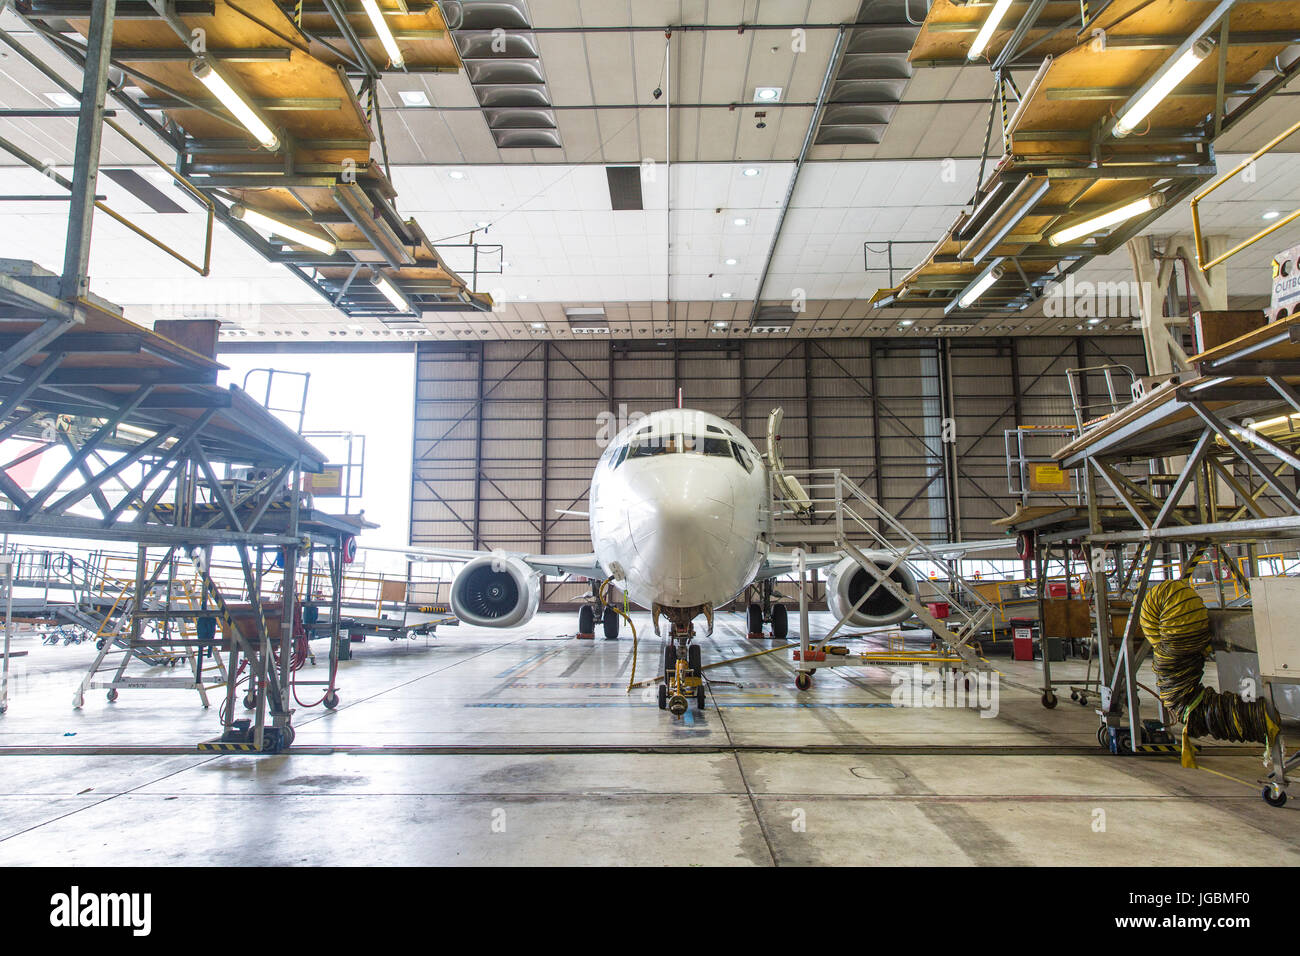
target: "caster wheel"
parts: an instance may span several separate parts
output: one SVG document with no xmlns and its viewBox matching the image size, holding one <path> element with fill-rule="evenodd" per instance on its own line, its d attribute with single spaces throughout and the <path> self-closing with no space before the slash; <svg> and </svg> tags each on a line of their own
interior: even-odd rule
<svg viewBox="0 0 1300 956">
<path fill-rule="evenodd" d="M 667 710 L 667 688 L 665 684 L 660 684 L 658 688 L 658 692 L 657 696 L 659 709 L 663 710 Z"/>
<path fill-rule="evenodd" d="M 777 640 L 785 640 L 788 633 L 788 618 L 787 611 L 784 605 L 777 604 L 772 607 L 771 616 L 772 637 Z"/>
<path fill-rule="evenodd" d="M 1043 707 L 1047 709 L 1054 709 L 1058 703 L 1058 699 L 1054 693 L 1048 691 L 1043 694 L 1040 699 Z"/>
<path fill-rule="evenodd" d="M 1079 705 L 1083 707 L 1087 707 L 1089 703 L 1089 698 L 1085 695 L 1079 695 L 1078 701 Z"/>
<path fill-rule="evenodd" d="M 331 691 L 325 697 L 323 701 L 324 705 L 328 710 L 335 710 L 339 704 L 339 696 L 337 692 Z"/>
<path fill-rule="evenodd" d="M 1097 736 L 1099 746 L 1104 750 L 1110 751 L 1110 741 L 1108 727 L 1104 722 L 1098 729 Z"/>
<path fill-rule="evenodd" d="M 103 650 L 105 641 L 102 639 L 96 641 L 96 650 Z"/>
<path fill-rule="evenodd" d="M 697 675 L 701 672 L 701 666 L 702 656 L 700 646 L 692 644 L 688 648 L 688 664 L 693 673 Z"/>
<path fill-rule="evenodd" d="M 619 634 L 621 617 L 611 609 L 607 608 L 604 613 L 603 620 L 603 625 L 604 635 L 606 640 L 618 640 Z"/>
<path fill-rule="evenodd" d="M 286 748 L 292 745 L 296 736 L 296 731 L 291 725 L 283 728 L 283 744 Z"/>
<path fill-rule="evenodd" d="M 810 688 L 812 681 L 811 675 L 805 672 L 801 672 L 796 676 L 795 683 L 796 688 L 801 691 L 805 691 Z"/>
<path fill-rule="evenodd" d="M 590 634 L 594 633 L 594 629 L 595 617 L 593 608 L 589 605 L 584 605 L 580 610 L 579 615 L 578 634 Z"/>
<path fill-rule="evenodd" d="M 1076 701 L 1080 698 L 1077 691 L 1071 691 L 1070 697 L 1072 701 Z"/>
<path fill-rule="evenodd" d="M 1273 785 L 1266 785 L 1261 792 L 1262 799 L 1269 805 L 1275 807 L 1281 807 L 1285 805 L 1287 801 L 1287 795 L 1286 791 L 1279 789 L 1275 790 Z"/>
<path fill-rule="evenodd" d="M 106 697 L 109 702 L 114 702 L 118 699 L 119 695 L 117 689 L 110 689 L 107 693 Z"/>
<path fill-rule="evenodd" d="M 1130 755 L 1133 753 L 1131 735 L 1128 731 L 1121 731 L 1117 736 L 1117 748 L 1119 753 L 1123 755 Z"/>
<path fill-rule="evenodd" d="M 246 710 L 251 710 L 255 709 L 256 703 L 255 699 L 253 695 L 246 695 L 243 700 L 243 705 Z"/>
</svg>

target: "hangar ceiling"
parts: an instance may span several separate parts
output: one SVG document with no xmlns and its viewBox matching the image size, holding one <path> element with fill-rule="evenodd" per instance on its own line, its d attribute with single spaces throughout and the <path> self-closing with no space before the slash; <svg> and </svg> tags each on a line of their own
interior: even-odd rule
<svg viewBox="0 0 1300 956">
<path fill-rule="evenodd" d="M 877 31 L 900 29 L 897 16 L 920 18 L 923 6 L 852 0 L 709 0 L 700 3 L 617 0 L 528 0 L 526 6 L 560 145 L 535 148 L 501 147 L 467 72 L 385 74 L 379 93 L 399 212 L 417 219 L 454 269 L 496 300 L 492 313 L 428 315 L 420 334 L 434 337 L 573 338 L 565 309 L 604 308 L 612 333 L 631 337 L 1063 334 L 1062 323 L 1034 308 L 955 325 L 936 309 L 872 311 L 865 300 L 917 263 L 975 192 L 994 83 L 987 65 L 914 68 L 864 142 L 830 142 L 825 121 L 811 147 L 772 258 L 763 302 L 776 308 L 798 299 L 807 309 L 792 313 L 787 331 L 746 331 L 785 194 L 842 24 L 877 22 L 854 30 L 829 92 L 832 103 L 857 96 L 846 82 L 869 73 L 870 38 L 878 36 L 881 73 L 897 68 L 898 53 Z M 306 295 L 301 282 L 218 231 L 212 277 L 193 278 L 105 219 L 97 222 L 91 285 L 140 320 L 180 314 L 222 317 L 229 322 L 226 338 L 363 339 L 392 333 L 373 321 L 346 317 Z M 1293 206 L 1300 176 L 1284 154 L 1260 163 L 1256 180 L 1232 184 L 1203 208 L 1211 231 L 1240 238 L 1256 230 L 1264 213 Z M 59 268 L 63 204 L 45 200 L 0 203 L 0 255 L 34 258 Z M 1294 82 L 1217 142 L 1221 170 L 1300 118 L 1300 86 Z M 72 119 L 0 117 L 0 133 L 57 168 L 71 164 Z M 57 88 L 14 55 L 0 56 L 0 102 L 10 109 L 60 105 Z M 104 178 L 100 190 L 177 246 L 202 241 L 196 213 L 159 213 L 120 184 Z M 1268 295 L 1268 268 L 1244 256 L 1232 264 L 1233 305 L 1254 306 Z M 642 210 L 612 210 L 606 166 L 641 166 Z M 2 168 L 0 196 L 55 194 L 58 188 L 26 169 Z M 1128 258 L 1120 254 L 1093 260 L 1078 276 L 1089 281 L 1129 281 Z M 77 75 L 8 11 L 0 23 L 73 79 Z M 104 147 L 105 167 L 140 167 L 140 155 L 109 132 Z M 1146 231 L 1162 237 L 1185 232 L 1190 223 L 1183 203 Z M 672 139 L 672 215 L 666 211 L 665 116 Z M 780 89 L 776 102 L 755 103 L 760 86 Z M 1130 324 L 1116 320 L 1088 332 L 1121 332 Z M 1286 232 L 1276 237 L 1279 247 L 1300 237 Z"/>
</svg>

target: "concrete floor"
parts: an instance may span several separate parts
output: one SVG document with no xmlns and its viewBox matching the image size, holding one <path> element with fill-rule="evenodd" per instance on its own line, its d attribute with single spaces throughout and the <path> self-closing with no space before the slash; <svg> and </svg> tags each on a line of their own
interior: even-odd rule
<svg viewBox="0 0 1300 956">
<path fill-rule="evenodd" d="M 0 864 L 606 864 L 789 865 L 848 864 L 1294 864 L 1300 861 L 1296 805 L 1271 809 L 1259 799 L 1260 748 L 1223 749 L 1200 760 L 1205 770 L 1183 769 L 1175 757 L 1112 758 L 1096 748 L 1096 715 L 1067 699 L 1051 712 L 1039 703 L 1038 665 L 994 659 L 1001 676 L 996 718 L 971 709 L 895 707 L 889 668 L 821 670 L 810 692 L 797 692 L 787 651 L 714 669 L 709 707 L 685 722 L 659 711 L 652 695 L 626 694 L 633 642 L 574 642 L 571 615 L 544 615 L 511 632 L 449 627 L 427 642 L 355 644 L 356 658 L 340 668 L 341 708 L 299 710 L 294 754 L 262 757 L 65 752 L 110 747 L 187 747 L 218 734 L 217 709 L 204 711 L 193 691 L 123 691 L 115 704 L 94 690 L 78 712 L 71 695 L 93 653 L 91 646 L 45 647 L 33 636 L 18 639 L 9 712 L 0 719 L 0 748 L 44 749 L 31 755 L 0 754 Z M 744 639 L 742 619 L 727 614 L 704 646 L 705 664 L 767 647 Z M 659 668 L 659 641 L 642 640 L 636 674 L 649 677 Z M 429 748 L 518 748 L 512 753 L 430 753 Z M 606 747 L 606 753 L 527 753 L 547 747 Z M 303 670 L 304 680 L 323 678 L 324 663 Z M 1083 664 L 1070 662 L 1058 676 L 1082 672 Z M 827 615 L 814 615 L 813 628 L 824 633 Z"/>
</svg>

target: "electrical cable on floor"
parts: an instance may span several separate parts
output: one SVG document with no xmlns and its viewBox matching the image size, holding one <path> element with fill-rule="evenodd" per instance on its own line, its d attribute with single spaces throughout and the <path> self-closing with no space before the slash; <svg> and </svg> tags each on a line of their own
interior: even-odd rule
<svg viewBox="0 0 1300 956">
<path fill-rule="evenodd" d="M 1237 694 L 1216 691 L 1203 685 L 1205 661 L 1211 653 L 1208 612 L 1203 600 L 1185 579 L 1170 579 L 1158 583 L 1149 590 L 1143 602 L 1140 615 L 1141 628 L 1152 646 L 1154 668 L 1159 695 L 1174 717 L 1183 723 L 1182 746 L 1182 766 L 1197 767 L 1188 738 L 1206 736 L 1237 742 L 1261 742 L 1266 744 L 1265 766 L 1270 765 L 1272 744 L 1281 729 L 1264 698 L 1246 702 Z"/>
</svg>

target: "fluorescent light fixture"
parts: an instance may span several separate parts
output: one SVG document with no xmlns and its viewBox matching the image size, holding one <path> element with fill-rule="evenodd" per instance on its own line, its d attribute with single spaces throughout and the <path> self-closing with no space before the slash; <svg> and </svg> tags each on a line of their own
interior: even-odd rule
<svg viewBox="0 0 1300 956">
<path fill-rule="evenodd" d="M 734 293 L 728 292 L 722 292 L 722 298 L 727 299 L 731 299 Z"/>
<path fill-rule="evenodd" d="M 375 286 L 398 312 L 407 313 L 418 312 L 395 285 L 385 276 L 380 273 L 374 273 L 371 280 Z"/>
<path fill-rule="evenodd" d="M 307 247 L 327 255 L 334 255 L 337 250 L 336 244 L 327 237 L 308 231 L 240 204 L 236 204 L 230 208 L 230 216 L 241 221 L 253 228 L 276 235 L 295 244 Z"/>
<path fill-rule="evenodd" d="M 1280 212 L 1276 210 L 1269 210 L 1262 214 L 1262 219 L 1269 221 L 1279 218 Z"/>
<path fill-rule="evenodd" d="M 547 328 L 546 324 L 542 322 L 531 322 L 531 328 L 535 330 L 543 330 Z"/>
<path fill-rule="evenodd" d="M 761 103 L 769 103 L 778 102 L 781 98 L 783 88 L 777 87 L 755 87 L 754 100 Z"/>
<path fill-rule="evenodd" d="M 1091 318 L 1087 321 L 1089 325 L 1097 325 L 1101 323 L 1102 319 L 1098 318 Z"/>
<path fill-rule="evenodd" d="M 476 221 L 476 228 L 480 229 L 484 229 L 488 228 L 491 224 L 487 221 Z"/>
<path fill-rule="evenodd" d="M 61 91 L 47 92 L 45 95 L 55 106 L 62 108 L 77 108 L 79 105 L 79 100 L 67 92 Z"/>
<path fill-rule="evenodd" d="M 729 266 L 737 265 L 738 260 L 734 258 L 729 258 L 725 260 L 725 264 Z"/>
<path fill-rule="evenodd" d="M 739 217 L 733 220 L 733 224 L 739 227 L 743 227 L 748 225 L 749 221 L 747 218 Z"/>
<path fill-rule="evenodd" d="M 716 321 L 713 327 L 721 329 L 726 328 L 728 323 L 724 321 Z"/>
<path fill-rule="evenodd" d="M 1159 207 L 1164 203 L 1164 194 L 1156 192 L 1102 213 L 1077 224 L 1058 231 L 1049 236 L 1049 240 L 1053 247 L 1073 242 Z"/>
<path fill-rule="evenodd" d="M 909 320 L 905 319 L 900 321 L 899 325 L 903 327 L 908 327 L 913 325 L 913 320 Z"/>
<path fill-rule="evenodd" d="M 1151 111 L 1173 91 L 1214 49 L 1214 40 L 1203 36 L 1182 54 L 1166 62 L 1140 94 L 1121 113 L 1114 125 L 1112 132 L 1115 137 L 1126 136 L 1149 115 Z"/>
<path fill-rule="evenodd" d="M 1000 268 L 992 267 L 987 269 L 960 293 L 957 302 L 959 308 L 968 308 L 972 305 L 992 286 L 1003 277 L 1003 272 Z"/>
<path fill-rule="evenodd" d="M 755 167 L 748 167 L 743 170 L 743 175 L 746 177 L 756 177 L 760 174 L 760 170 Z"/>
<path fill-rule="evenodd" d="M 404 106 L 411 107 L 426 107 L 430 106 L 430 101 L 424 91 L 414 90 L 416 91 L 399 91 L 398 94 Z"/>
<path fill-rule="evenodd" d="M 375 0 L 361 0 L 363 8 L 370 20 L 376 34 L 387 54 L 391 63 L 394 68 L 402 68 L 404 64 L 403 57 L 393 34 L 385 21 L 383 14 Z"/>
<path fill-rule="evenodd" d="M 212 61 L 202 56 L 191 61 L 191 72 L 248 131 L 259 144 L 270 151 L 277 151 L 280 145 L 279 138 L 248 101 L 220 74 Z"/>
<path fill-rule="evenodd" d="M 460 170 L 451 170 L 448 174 L 451 179 L 456 180 L 463 180 L 466 174 Z"/>
<path fill-rule="evenodd" d="M 1012 5 L 1012 0 L 997 0 L 992 10 L 977 34 L 967 55 L 967 59 L 972 61 L 977 59 L 982 55 L 990 40 Z"/>
</svg>

